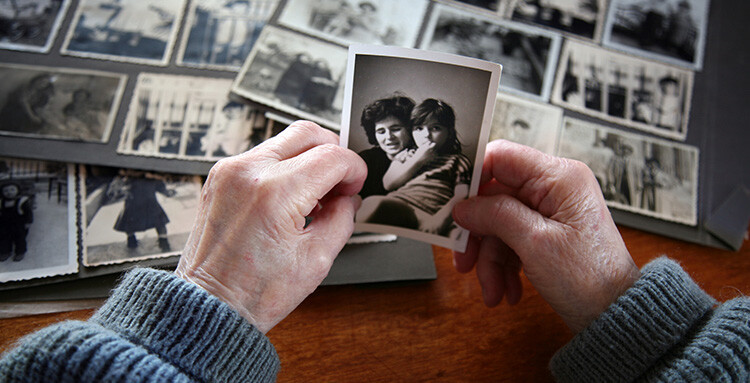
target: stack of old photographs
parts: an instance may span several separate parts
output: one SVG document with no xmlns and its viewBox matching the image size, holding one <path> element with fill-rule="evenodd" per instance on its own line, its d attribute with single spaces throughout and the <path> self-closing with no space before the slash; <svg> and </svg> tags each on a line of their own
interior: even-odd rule
<svg viewBox="0 0 750 383">
<path fill-rule="evenodd" d="M 188 228 L 181 226 L 194 209 L 202 177 L 214 161 L 246 150 L 283 130 L 289 120 L 311 119 L 330 129 L 342 131 L 348 47 L 353 43 L 392 46 L 455 54 L 503 64 L 490 137 L 514 140 L 549 153 L 579 159 L 594 169 L 609 205 L 616 209 L 686 225 L 697 225 L 698 149 L 687 145 L 694 73 L 702 69 L 710 0 L 418 0 L 406 2 L 395 0 L 42 0 L 0 3 L 0 130 L 1 142 L 0 179 L 4 203 L 18 206 L 3 227 L 14 234 L 3 237 L 0 282 L 46 277 L 127 263 L 171 259 L 184 242 Z M 142 223 L 122 223 L 132 216 L 144 217 Z M 401 79 L 405 74 L 383 71 L 381 75 Z M 47 259 L 55 253 L 43 249 L 57 249 L 60 259 Z"/>
<path fill-rule="evenodd" d="M 410 2 L 390 1 L 322 0 L 314 2 L 291 0 L 281 1 L 232 85 L 232 91 L 246 100 L 272 108 L 283 121 L 299 118 L 311 119 L 334 130 L 347 130 L 358 126 L 341 127 L 339 117 L 344 106 L 344 75 L 347 45 L 357 43 L 409 47 L 482 59 L 504 65 L 490 138 L 507 138 L 554 154 L 582 160 L 593 168 L 606 167 L 598 173 L 606 199 L 612 208 L 691 226 L 697 225 L 698 149 L 684 144 L 688 131 L 694 72 L 701 70 L 708 15 L 709 0 L 570 0 L 420 1 Z M 384 71 L 383 76 L 399 78 L 401 73 Z"/>
</svg>

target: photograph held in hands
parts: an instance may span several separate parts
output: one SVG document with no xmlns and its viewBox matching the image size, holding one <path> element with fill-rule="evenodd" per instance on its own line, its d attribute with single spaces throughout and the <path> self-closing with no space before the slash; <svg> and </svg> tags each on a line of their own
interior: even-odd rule
<svg viewBox="0 0 750 383">
<path fill-rule="evenodd" d="M 340 144 L 358 152 L 368 165 L 368 177 L 360 193 L 363 203 L 355 218 L 355 230 L 394 234 L 461 251 L 465 249 L 469 233 L 452 222 L 452 207 L 459 201 L 477 194 L 485 148 L 489 135 L 501 68 L 499 64 L 455 55 L 402 48 L 362 45 L 352 45 L 349 51 Z"/>
</svg>

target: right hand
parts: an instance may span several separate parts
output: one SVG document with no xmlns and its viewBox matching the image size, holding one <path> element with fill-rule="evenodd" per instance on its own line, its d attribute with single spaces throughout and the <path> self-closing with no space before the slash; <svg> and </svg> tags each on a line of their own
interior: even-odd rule
<svg viewBox="0 0 750 383">
<path fill-rule="evenodd" d="M 459 272 L 468 272 L 475 266 L 486 306 L 493 307 L 500 303 L 505 295 L 510 304 L 520 301 L 521 289 L 519 274 L 521 267 L 534 287 L 574 332 L 579 332 L 616 300 L 640 275 L 612 219 L 594 175 L 586 165 L 577 161 L 554 157 L 524 146 L 503 140 L 488 143 L 483 170 L 479 196 L 461 202 L 454 207 L 453 215 L 456 223 L 472 232 L 466 252 L 462 253 L 454 252 L 454 265 Z"/>
</svg>

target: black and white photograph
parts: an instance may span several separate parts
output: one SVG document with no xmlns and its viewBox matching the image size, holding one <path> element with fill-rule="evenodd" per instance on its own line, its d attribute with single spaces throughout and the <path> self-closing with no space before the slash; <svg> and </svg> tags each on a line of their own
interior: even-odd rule
<svg viewBox="0 0 750 383">
<path fill-rule="evenodd" d="M 687 69 L 637 57 L 587 44 L 567 40 L 563 50 L 551 100 L 555 104 L 605 120 L 676 140 L 685 140 L 687 133 L 693 86 L 693 72 Z"/>
<path fill-rule="evenodd" d="M 166 66 L 169 61 L 187 0 L 81 0 L 79 4 L 60 53 L 69 55 L 107 60 L 129 62 L 160 66 Z"/>
<path fill-rule="evenodd" d="M 620 50 L 696 70 L 702 69 L 710 2 L 706 0 L 611 0 L 602 42 L 604 46 Z"/>
<path fill-rule="evenodd" d="M 631 133 L 572 118 L 566 117 L 563 123 L 563 128 L 558 156 L 575 159 L 586 163 L 596 176 L 608 206 L 668 221 L 695 226 L 697 221 L 698 148 L 670 141 Z"/>
<path fill-rule="evenodd" d="M 238 71 L 274 10 L 278 0 L 203 0 L 201 1 L 192 1 L 189 6 L 183 39 L 177 61 L 178 65 L 219 70 Z"/>
<path fill-rule="evenodd" d="M 81 213 L 84 236 L 83 265 L 90 266 L 112 264 L 177 255 L 182 251 L 186 243 L 197 213 L 202 183 L 199 176 L 175 175 L 130 169 L 95 166 L 81 166 L 82 182 Z"/>
<path fill-rule="evenodd" d="M 74 166 L 62 163 L 9 158 L 0 158 L 0 283 L 61 275 L 78 272 L 78 235 L 76 219 L 75 180 Z"/>
<path fill-rule="evenodd" d="M 235 94 L 290 114 L 298 118 L 311 120 L 329 128 L 338 130 L 340 126 L 341 110 L 344 98 L 344 81 L 347 59 L 347 50 L 337 45 L 320 41 L 309 36 L 267 25 L 264 29 L 231 88 Z"/>
<path fill-rule="evenodd" d="M 206 160 L 213 161 L 224 157 L 236 155 L 248 150 L 266 139 L 267 132 L 266 121 L 262 113 L 245 104 L 229 99 L 232 80 L 212 78 L 146 73 L 141 73 L 138 78 L 117 149 L 117 153 L 150 157 L 173 158 L 187 160 Z"/>
<path fill-rule="evenodd" d="M 352 45 L 349 50 L 346 95 L 342 116 L 341 145 L 358 153 L 368 165 L 368 175 L 360 194 L 364 201 L 355 218 L 355 230 L 398 235 L 461 251 L 465 249 L 469 233 L 453 223 L 451 209 L 459 201 L 477 194 L 485 147 L 488 139 L 501 68 L 499 64 L 449 54 L 404 48 Z"/>
<path fill-rule="evenodd" d="M 513 0 L 510 8 L 509 15 L 512 20 L 531 24 L 561 32 L 566 35 L 590 41 L 596 41 L 600 40 L 607 8 L 606 0 Z"/>
<path fill-rule="evenodd" d="M 490 136 L 489 140 L 504 139 L 528 146 L 549 154 L 554 155 L 556 151 L 563 115 L 563 109 L 546 103 L 527 100 L 500 92 L 497 97 Z"/>
<path fill-rule="evenodd" d="M 70 4 L 70 0 L 36 0 L 32 1 L 24 0 L 19 1 L 13 0 L 1 0 L 0 5 L 0 49 L 5 49 L 41 53 L 49 52 Z"/>
<path fill-rule="evenodd" d="M 548 101 L 562 38 L 556 33 L 487 15 L 441 4 L 437 4 L 431 15 L 425 34 L 420 44 L 422 49 L 455 54 L 503 64 L 503 74 L 499 89 L 510 93 L 544 102 Z"/>
<path fill-rule="evenodd" d="M 479 8 L 485 11 L 490 12 L 499 16 L 503 16 L 507 13 L 507 8 L 512 1 L 513 0 L 454 0 L 458 3 L 466 4 L 475 7 Z"/>
<path fill-rule="evenodd" d="M 356 43 L 410 47 L 414 47 L 428 4 L 428 0 L 382 0 L 378 1 L 362 0 L 288 0 L 278 6 L 283 7 L 276 24 L 345 45 Z"/>
<path fill-rule="evenodd" d="M 117 111 L 127 80 L 125 75 L 98 71 L 5 64 L 0 64 L 0 78 L 4 79 L 0 85 L 0 135 L 9 135 L 51 139 L 104 143 L 108 142 Z"/>
</svg>

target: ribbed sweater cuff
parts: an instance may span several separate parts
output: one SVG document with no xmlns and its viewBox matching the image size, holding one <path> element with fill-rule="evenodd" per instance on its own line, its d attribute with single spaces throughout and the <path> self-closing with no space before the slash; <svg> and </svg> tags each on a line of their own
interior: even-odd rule
<svg viewBox="0 0 750 383">
<path fill-rule="evenodd" d="M 141 345 L 200 381 L 221 382 L 239 382 L 274 381 L 279 368 L 279 360 L 275 350 L 269 339 L 222 301 L 195 285 L 165 271 L 139 268 L 128 272 L 102 308 L 90 320 L 121 334 Z"/>
<path fill-rule="evenodd" d="M 554 355 L 550 363 L 550 369 L 557 380 L 565 382 L 582 382 L 631 381 L 637 378 L 679 342 L 716 302 L 698 287 L 676 262 L 660 257 L 642 268 L 642 277 L 599 317 Z"/>
</svg>

